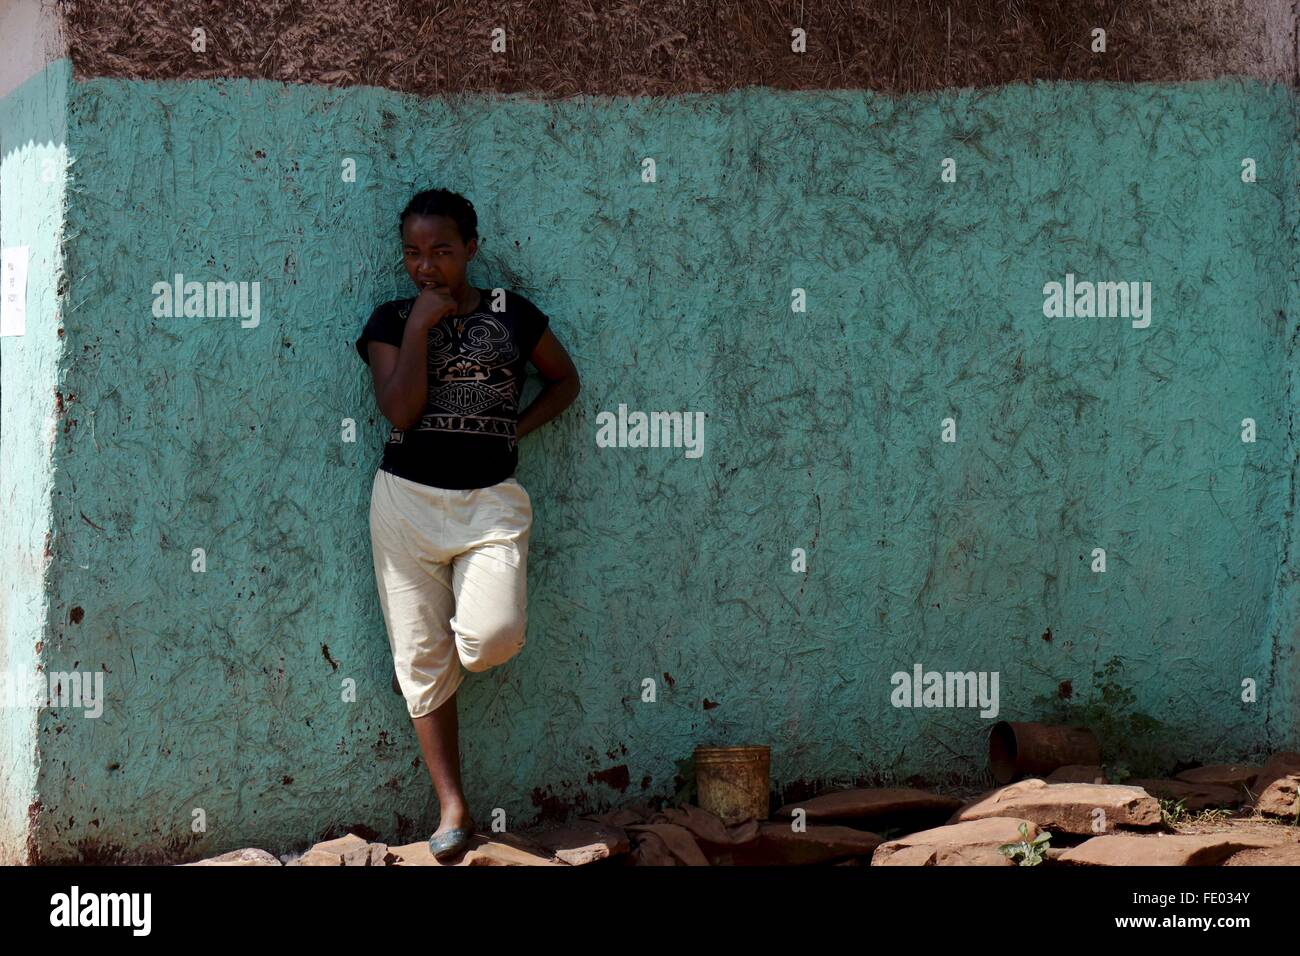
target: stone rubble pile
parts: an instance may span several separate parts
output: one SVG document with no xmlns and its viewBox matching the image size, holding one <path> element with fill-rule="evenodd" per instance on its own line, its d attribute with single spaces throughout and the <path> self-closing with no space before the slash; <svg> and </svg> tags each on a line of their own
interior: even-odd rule
<svg viewBox="0 0 1300 956">
<path fill-rule="evenodd" d="M 1263 766 L 1217 765 L 1185 771 L 1170 779 L 1128 779 L 1122 784 L 1107 783 L 1100 767 L 1066 766 L 1045 777 L 1020 780 L 966 801 L 913 788 L 873 788 L 836 791 L 780 807 L 769 821 L 750 820 L 729 826 L 696 805 L 656 810 L 645 804 L 579 817 L 563 825 L 514 833 L 478 833 L 463 854 L 442 864 L 432 858 L 425 840 L 399 847 L 369 842 L 354 834 L 316 844 L 299 856 L 280 859 L 262 849 L 246 848 L 187 865 L 422 866 L 740 865 L 1013 866 L 1017 863 L 998 848 L 1051 833 L 1041 865 L 1110 866 L 1162 866 L 1269 865 L 1300 866 L 1300 752 L 1274 753 Z M 1166 823 L 1159 800 L 1183 801 L 1184 810 L 1238 809 L 1239 815 L 1207 824 L 1214 832 L 1180 832 Z"/>
</svg>

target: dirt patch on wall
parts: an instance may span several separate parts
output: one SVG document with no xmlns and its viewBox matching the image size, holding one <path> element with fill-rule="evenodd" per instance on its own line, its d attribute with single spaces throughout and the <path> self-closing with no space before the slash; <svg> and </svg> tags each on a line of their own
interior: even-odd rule
<svg viewBox="0 0 1300 956">
<path fill-rule="evenodd" d="M 411 0 L 232 0 L 219 4 L 189 0 L 139 0 L 127 6 L 110 0 L 60 0 L 76 79 L 111 76 L 156 80 L 237 77 L 347 86 L 372 85 L 429 96 L 460 92 L 530 93 L 552 97 L 579 95 L 659 95 L 721 91 L 755 85 L 791 90 L 846 88 L 898 93 L 1035 81 L 1183 82 L 1236 74 L 1297 85 L 1295 0 L 891 0 L 862 4 L 831 0 L 754 0 L 623 2 L 579 0 L 418 3 Z M 792 30 L 806 30 L 806 52 L 793 52 Z M 1093 52 L 1094 28 L 1106 30 L 1106 52 Z M 493 30 L 504 30 L 504 52 L 493 52 Z"/>
</svg>

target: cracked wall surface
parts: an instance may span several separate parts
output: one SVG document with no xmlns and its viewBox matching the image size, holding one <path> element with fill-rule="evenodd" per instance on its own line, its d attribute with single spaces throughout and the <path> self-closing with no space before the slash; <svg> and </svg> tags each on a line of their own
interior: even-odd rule
<svg viewBox="0 0 1300 956">
<path fill-rule="evenodd" d="M 24 337 L 0 337 L 0 864 L 29 860 L 36 853 L 34 823 L 39 816 L 37 710 L 21 705 L 18 692 L 23 677 L 37 677 L 50 628 L 48 617 L 54 517 L 52 513 L 56 427 L 54 401 L 63 358 L 57 318 L 66 289 L 61 270 L 67 159 L 67 103 L 71 78 L 66 58 L 59 61 L 61 39 L 57 21 L 33 5 L 0 6 L 0 37 L 24 37 L 23 51 L 1 58 L 0 71 L 0 248 L 28 248 L 27 323 Z"/>
<path fill-rule="evenodd" d="M 376 302 L 408 293 L 396 235 L 398 212 L 415 189 L 445 184 L 476 202 L 483 241 L 470 281 L 521 290 L 548 313 L 584 377 L 578 402 L 522 444 L 519 477 L 534 499 L 527 647 L 503 668 L 470 676 L 460 694 L 464 784 L 474 806 L 504 808 L 511 825 L 634 797 L 671 796 L 697 743 L 770 743 L 774 784 L 846 778 L 980 780 L 989 723 L 972 710 L 892 708 L 890 675 L 912 669 L 1000 671 L 1001 719 L 1025 719 L 1090 699 L 1106 661 L 1123 659 L 1123 683 L 1172 760 L 1233 759 L 1296 741 L 1295 421 L 1297 245 L 1295 88 L 1263 77 L 1127 84 L 1049 81 L 963 90 L 744 89 L 653 97 L 432 96 L 400 89 L 292 85 L 246 77 L 77 76 L 75 60 L 61 60 L 4 98 L 3 245 L 45 234 L 66 258 L 23 339 L 0 338 L 4 455 L 6 562 L 25 561 L 48 529 L 48 569 L 8 579 L 4 647 L 18 665 L 104 674 L 105 712 L 93 720 L 68 707 L 5 716 L 5 764 L 26 773 L 39 805 L 26 825 L 7 807 L 29 860 L 181 860 L 252 844 L 277 849 L 348 829 L 417 840 L 437 814 L 392 672 L 371 571 L 366 521 L 369 487 L 387 429 L 350 342 Z M 1065 277 L 1153 283 L 1151 327 L 1116 318 L 1044 318 L 1042 285 Z M 705 453 L 595 446 L 596 414 L 628 409 L 705 412 Z M 152 285 L 184 278 L 260 283 L 261 323 L 245 329 L 237 317 L 154 317 Z M 11 151 L 12 117 L 40 102 L 66 84 L 66 202 L 34 184 L 40 157 Z M 12 216 L 15 177 L 52 214 Z M 1242 678 L 1259 681 L 1259 704 L 1240 701 Z M 957 183 L 939 183 L 939 160 L 956 159 Z M 808 312 L 790 312 L 791 288 L 807 289 Z M 1093 547 L 1107 548 L 1107 573 L 1090 572 Z M 807 574 L 789 570 L 794 547 L 808 550 Z M 1258 422 L 1259 442 L 1240 442 L 1244 417 Z M 1258 163 L 1258 182 L 1241 182 L 1243 156 Z M 641 182 L 643 157 L 655 157 L 658 182 Z M 645 678 L 657 681 L 658 703 L 640 701 Z M 958 442 L 937 441 L 951 415 Z"/>
</svg>

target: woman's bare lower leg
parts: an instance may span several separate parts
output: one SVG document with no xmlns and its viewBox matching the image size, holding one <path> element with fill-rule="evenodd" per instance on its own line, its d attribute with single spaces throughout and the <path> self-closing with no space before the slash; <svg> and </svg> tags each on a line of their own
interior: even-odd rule
<svg viewBox="0 0 1300 956">
<path fill-rule="evenodd" d="M 470 824 L 470 813 L 461 786 L 456 693 L 430 714 L 412 719 L 423 757 L 440 805 L 440 822 L 434 836 Z"/>
</svg>

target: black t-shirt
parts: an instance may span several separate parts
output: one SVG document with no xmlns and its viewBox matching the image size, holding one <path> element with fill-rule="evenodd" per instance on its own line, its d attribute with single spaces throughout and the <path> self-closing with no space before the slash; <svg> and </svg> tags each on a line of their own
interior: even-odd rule
<svg viewBox="0 0 1300 956">
<path fill-rule="evenodd" d="M 522 295 L 505 290 L 503 312 L 493 312 L 491 290 L 480 290 L 481 305 L 468 315 L 446 316 L 428 332 L 428 396 L 422 417 L 407 429 L 391 428 L 380 468 L 400 477 L 440 488 L 467 489 L 491 486 L 513 476 L 518 460 L 517 425 L 526 364 L 549 324 L 549 317 Z M 405 324 L 416 297 L 382 303 L 371 315 L 354 345 L 363 360 L 369 365 L 368 342 L 373 340 L 401 347 Z"/>
</svg>

